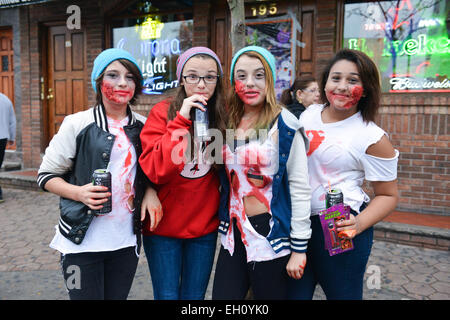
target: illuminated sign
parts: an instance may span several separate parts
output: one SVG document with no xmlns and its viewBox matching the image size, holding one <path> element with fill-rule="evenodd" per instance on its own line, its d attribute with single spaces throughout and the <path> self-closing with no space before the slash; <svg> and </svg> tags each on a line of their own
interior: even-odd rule
<svg viewBox="0 0 450 320">
<path fill-rule="evenodd" d="M 140 33 L 141 40 L 142 39 L 151 39 L 160 38 L 161 36 L 161 31 L 165 24 L 157 20 L 153 20 L 151 17 L 147 17 L 143 23 L 139 26 L 136 26 L 136 31 Z"/>
<path fill-rule="evenodd" d="M 383 92 L 450 92 L 450 43 L 446 23 L 447 10 L 445 0 L 403 0 L 399 1 L 382 1 L 366 3 L 350 3 L 345 5 L 344 38 L 344 47 L 363 51 L 375 61 L 381 73 Z"/>
<path fill-rule="evenodd" d="M 176 75 L 176 61 L 180 54 L 192 46 L 192 27 L 193 21 L 189 20 L 163 23 L 157 20 L 147 18 L 141 25 L 132 27 L 116 28 L 113 29 L 113 41 L 114 47 L 123 49 L 129 51 L 136 59 L 144 77 L 144 86 L 143 93 L 151 95 L 160 94 L 169 89 L 177 87 L 178 83 Z"/>
</svg>

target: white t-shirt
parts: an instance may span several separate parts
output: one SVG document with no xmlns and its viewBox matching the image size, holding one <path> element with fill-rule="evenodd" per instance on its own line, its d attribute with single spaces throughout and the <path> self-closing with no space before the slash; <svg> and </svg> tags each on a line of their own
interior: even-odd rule
<svg viewBox="0 0 450 320">
<path fill-rule="evenodd" d="M 59 231 L 58 226 L 55 226 L 56 234 L 49 246 L 64 254 L 86 252 L 112 251 L 131 246 L 136 246 L 136 236 L 133 232 L 133 201 L 135 193 L 134 183 L 137 163 L 137 156 L 133 146 L 124 132 L 123 126 L 128 124 L 129 118 L 127 117 L 120 121 L 108 118 L 108 127 L 111 134 L 115 135 L 116 138 L 111 152 L 110 161 L 108 168 L 112 176 L 112 210 L 109 214 L 101 216 L 95 216 L 92 221 L 81 244 L 75 244 L 63 236 Z"/>
<path fill-rule="evenodd" d="M 371 200 L 363 190 L 362 186 L 365 179 L 369 181 L 391 181 L 396 179 L 397 171 L 398 151 L 395 150 L 396 154 L 394 158 L 388 159 L 380 158 L 368 155 L 366 151 L 369 146 L 379 141 L 386 133 L 373 122 L 365 123 L 360 112 L 359 112 L 344 120 L 332 123 L 323 123 L 321 115 L 324 105 L 310 105 L 301 115 L 300 121 L 310 141 L 310 148 L 308 152 L 308 165 L 311 189 L 312 189 L 311 206 L 312 215 L 318 214 L 319 211 L 325 209 L 325 198 L 328 188 L 339 188 L 343 193 L 345 203 L 358 213 L 362 203 Z"/>
<path fill-rule="evenodd" d="M 272 260 L 289 254 L 290 250 L 285 249 L 275 253 L 268 240 L 254 229 L 245 212 L 243 198 L 250 196 L 255 197 L 266 206 L 268 214 L 272 215 L 270 206 L 272 199 L 272 191 L 273 177 L 276 173 L 278 169 L 278 149 L 277 142 L 272 141 L 272 137 L 277 130 L 276 124 L 270 131 L 266 140 L 262 143 L 258 140 L 251 141 L 243 145 L 238 145 L 234 151 L 226 143 L 223 148 L 223 155 L 226 167 L 227 175 L 233 174 L 233 179 L 231 184 L 229 208 L 231 219 L 236 218 L 241 237 L 246 250 L 247 262 L 254 261 L 263 261 Z M 233 255 L 235 246 L 233 225 L 232 223 L 226 235 L 222 235 L 221 240 L 221 244 Z M 249 180 L 248 175 L 253 173 L 263 178 L 262 185 L 255 185 Z M 274 221 L 270 219 L 269 225 L 271 229 Z"/>
</svg>

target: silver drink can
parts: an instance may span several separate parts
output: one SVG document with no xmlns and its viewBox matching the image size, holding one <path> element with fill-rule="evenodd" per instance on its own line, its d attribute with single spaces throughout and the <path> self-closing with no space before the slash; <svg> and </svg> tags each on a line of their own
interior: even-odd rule
<svg viewBox="0 0 450 320">
<path fill-rule="evenodd" d="M 104 186 L 108 188 L 108 192 L 112 192 L 111 183 L 111 173 L 106 169 L 98 169 L 94 171 L 93 176 L 93 185 L 98 186 Z M 112 200 L 110 195 L 107 202 L 103 203 L 103 208 L 96 210 L 94 210 L 94 213 L 98 215 L 104 215 L 110 213 L 112 210 Z"/>
<path fill-rule="evenodd" d="M 332 189 L 328 191 L 327 190 L 326 199 L 326 208 L 329 208 L 333 206 L 338 204 L 343 203 L 343 194 L 340 190 L 340 189 L 335 188 L 337 189 Z"/>
<path fill-rule="evenodd" d="M 204 104 L 198 103 L 207 111 L 203 111 L 198 108 L 195 108 L 194 117 L 194 135 L 196 140 L 203 141 L 208 141 L 211 139 L 208 132 L 209 128 L 209 118 L 208 113 L 207 106 L 203 105 Z"/>
</svg>

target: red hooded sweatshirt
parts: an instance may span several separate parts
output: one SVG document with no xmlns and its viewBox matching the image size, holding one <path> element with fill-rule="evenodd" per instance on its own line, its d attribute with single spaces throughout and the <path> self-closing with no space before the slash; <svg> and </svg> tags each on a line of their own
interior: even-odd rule
<svg viewBox="0 0 450 320">
<path fill-rule="evenodd" d="M 167 121 L 167 115 L 170 101 L 164 100 L 153 107 L 141 132 L 140 136 L 143 150 L 139 162 L 144 172 L 153 183 L 157 185 L 158 196 L 162 204 L 163 216 L 157 228 L 151 233 L 150 228 L 150 222 L 148 218 L 144 221 L 143 230 L 144 235 L 156 234 L 157 235 L 178 238 L 193 238 L 202 236 L 217 230 L 218 226 L 218 220 L 217 213 L 220 199 L 219 190 L 219 179 L 212 167 L 205 165 L 196 165 L 191 162 L 187 164 L 183 156 L 190 140 L 186 137 L 192 122 L 178 113 L 173 120 Z"/>
</svg>

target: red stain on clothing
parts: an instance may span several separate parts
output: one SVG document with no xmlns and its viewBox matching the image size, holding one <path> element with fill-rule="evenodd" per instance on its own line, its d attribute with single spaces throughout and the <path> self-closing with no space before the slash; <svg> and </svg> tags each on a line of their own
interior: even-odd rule
<svg viewBox="0 0 450 320">
<path fill-rule="evenodd" d="M 125 160 L 125 165 L 124 163 L 125 168 L 129 167 L 131 163 L 132 154 L 131 153 L 129 149 L 128 152 L 127 156 Z"/>
<path fill-rule="evenodd" d="M 310 146 L 307 156 L 310 156 L 321 144 L 324 140 L 326 138 L 322 135 L 325 133 L 321 130 L 318 131 L 314 130 L 308 130 L 307 129 L 306 134 L 308 137 L 310 142 Z"/>
<path fill-rule="evenodd" d="M 240 219 L 238 218 L 236 214 L 232 213 L 230 215 L 230 221 L 232 221 L 234 217 L 236 220 L 236 225 L 238 228 L 240 232 L 241 236 L 242 243 L 246 246 L 248 246 L 249 245 L 242 227 Z"/>
</svg>

